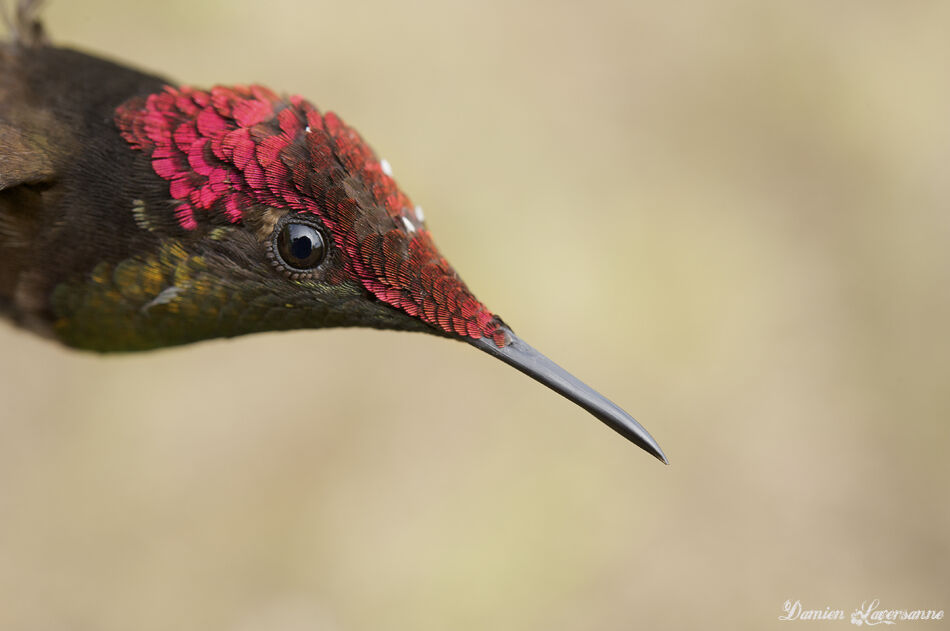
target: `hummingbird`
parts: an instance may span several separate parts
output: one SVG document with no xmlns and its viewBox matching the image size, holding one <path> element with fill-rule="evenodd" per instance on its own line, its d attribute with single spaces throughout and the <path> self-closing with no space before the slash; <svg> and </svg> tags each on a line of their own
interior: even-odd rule
<svg viewBox="0 0 950 631">
<path fill-rule="evenodd" d="M 351 326 L 427 333 L 463 341 L 503 361 L 569 399 L 666 464 L 666 456 L 651 435 L 629 414 L 523 341 L 511 328 L 477 299 L 435 245 L 423 212 L 397 185 L 390 168 L 343 119 L 299 96 L 284 96 L 258 84 L 193 88 L 82 52 L 51 45 L 38 16 L 40 1 L 21 0 L 7 20 L 10 41 L 0 42 L 0 313 L 21 327 L 74 348 L 106 353 L 141 351 L 257 332 Z"/>
</svg>

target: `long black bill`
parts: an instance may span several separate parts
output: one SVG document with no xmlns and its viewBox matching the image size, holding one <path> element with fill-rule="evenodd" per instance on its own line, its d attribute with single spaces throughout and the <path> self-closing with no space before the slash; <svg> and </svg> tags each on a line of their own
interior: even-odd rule
<svg viewBox="0 0 950 631">
<path fill-rule="evenodd" d="M 653 437 L 633 418 L 618 406 L 569 373 L 558 365 L 516 336 L 511 330 L 505 327 L 505 332 L 510 341 L 506 346 L 499 348 L 491 338 L 467 339 L 471 344 L 507 363 L 582 407 L 626 438 L 657 458 L 665 464 L 669 464 L 667 458 Z"/>
</svg>

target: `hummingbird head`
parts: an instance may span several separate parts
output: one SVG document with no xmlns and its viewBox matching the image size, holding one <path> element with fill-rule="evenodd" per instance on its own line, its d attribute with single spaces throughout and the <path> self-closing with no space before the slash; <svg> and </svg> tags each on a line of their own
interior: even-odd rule
<svg viewBox="0 0 950 631">
<path fill-rule="evenodd" d="M 238 266 L 285 300 L 271 309 L 300 311 L 301 304 L 325 295 L 313 325 L 323 324 L 333 312 L 340 312 L 337 323 L 414 329 L 470 339 L 490 338 L 501 346 L 506 341 L 500 320 L 474 297 L 436 247 L 421 212 L 396 185 L 387 162 L 378 159 L 359 134 L 332 113 L 323 114 L 300 96 L 284 100 L 261 86 L 202 89 L 168 87 L 161 93 L 135 98 L 118 107 L 115 120 L 121 135 L 133 149 L 146 153 L 156 174 L 167 182 L 168 197 L 162 200 L 141 200 L 137 211 L 147 226 L 161 226 L 179 234 L 181 243 L 219 252 L 238 239 L 242 253 L 258 255 Z M 350 294 L 362 295 L 364 305 L 340 298 Z M 288 314 L 275 313 L 273 317 L 288 320 Z"/>
<path fill-rule="evenodd" d="M 160 91 L 126 100 L 114 112 L 114 124 L 126 152 L 140 166 L 123 186 L 136 195 L 126 201 L 137 238 L 122 239 L 122 246 L 99 261 L 89 274 L 74 275 L 54 289 L 52 302 L 56 333 L 69 344 L 99 350 L 138 350 L 261 331 L 338 326 L 360 326 L 425 332 L 463 340 L 515 367 L 575 402 L 665 463 L 665 457 L 653 438 L 629 415 L 522 341 L 475 297 L 435 246 L 421 210 L 396 185 L 387 162 L 378 158 L 358 134 L 333 113 L 323 113 L 301 97 L 282 98 L 261 86 L 217 87 L 207 90 L 167 86 Z"/>
</svg>

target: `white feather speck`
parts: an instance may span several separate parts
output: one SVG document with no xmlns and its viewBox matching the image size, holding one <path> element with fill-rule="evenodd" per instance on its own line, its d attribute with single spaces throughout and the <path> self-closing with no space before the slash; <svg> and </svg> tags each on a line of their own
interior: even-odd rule
<svg viewBox="0 0 950 631">
<path fill-rule="evenodd" d="M 415 214 L 418 221 L 423 222 L 425 221 L 425 218 L 422 207 L 417 205 L 415 208 Z"/>
<path fill-rule="evenodd" d="M 385 159 L 381 159 L 380 164 L 381 170 L 388 176 L 392 177 L 393 171 L 392 173 L 392 168 L 389 162 Z"/>
<path fill-rule="evenodd" d="M 141 307 L 140 310 L 142 313 L 146 313 L 153 307 L 171 302 L 183 291 L 183 288 L 176 286 L 172 286 L 164 289 L 153 299 Z"/>
<path fill-rule="evenodd" d="M 405 216 L 400 216 L 407 231 L 407 232 L 412 233 L 416 231 L 415 225 Z"/>
</svg>

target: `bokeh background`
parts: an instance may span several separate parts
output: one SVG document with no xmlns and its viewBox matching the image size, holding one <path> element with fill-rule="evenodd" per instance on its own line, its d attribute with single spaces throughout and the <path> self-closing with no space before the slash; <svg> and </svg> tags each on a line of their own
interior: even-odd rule
<svg viewBox="0 0 950 631">
<path fill-rule="evenodd" d="M 46 25 L 56 41 L 107 55 L 194 85 L 259 82 L 308 97 L 352 123 L 391 164 L 402 187 L 423 207 L 440 246 L 478 296 L 531 343 L 632 412 L 658 439 L 673 463 L 665 468 L 553 393 L 469 346 L 421 335 L 349 330 L 270 334 L 133 356 L 102 357 L 66 350 L 2 324 L 0 332 L 0 628 L 26 630 L 623 630 L 639 628 L 840 628 L 845 625 L 778 621 L 785 600 L 849 612 L 874 597 L 886 607 L 950 609 L 950 355 L 946 338 L 950 315 L 950 5 L 944 2 L 519 2 L 67 1 L 49 2 Z"/>
</svg>

